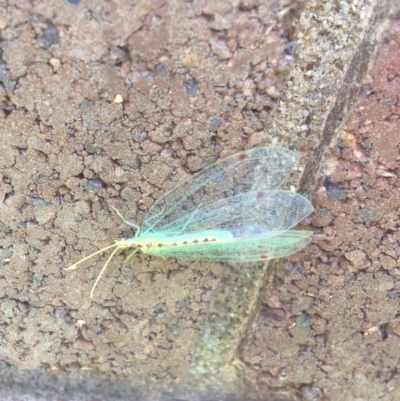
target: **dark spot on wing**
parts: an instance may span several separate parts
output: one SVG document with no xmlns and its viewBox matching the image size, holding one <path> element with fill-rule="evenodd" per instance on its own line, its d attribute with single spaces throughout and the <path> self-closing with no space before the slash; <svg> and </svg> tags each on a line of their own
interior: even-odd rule
<svg viewBox="0 0 400 401">
<path fill-rule="evenodd" d="M 256 195 L 256 199 L 259 201 L 263 199 L 265 196 L 265 192 L 263 191 L 258 191 Z"/>
</svg>

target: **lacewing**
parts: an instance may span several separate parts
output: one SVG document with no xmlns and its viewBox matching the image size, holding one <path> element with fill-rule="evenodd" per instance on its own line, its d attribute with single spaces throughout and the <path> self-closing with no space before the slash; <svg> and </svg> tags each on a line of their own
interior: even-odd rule
<svg viewBox="0 0 400 401">
<path fill-rule="evenodd" d="M 107 250 L 114 248 L 96 280 L 90 294 L 91 299 L 100 279 L 115 253 L 121 249 L 134 248 L 128 259 L 139 250 L 147 254 L 178 259 L 229 262 L 253 262 L 282 257 L 296 252 L 306 246 L 311 240 L 312 231 L 289 230 L 313 211 L 311 203 L 304 197 L 294 192 L 279 189 L 298 161 L 298 154 L 284 147 L 270 146 L 243 151 L 217 162 L 194 175 L 168 192 L 153 204 L 146 216 L 142 228 L 132 222 L 126 221 L 120 213 L 114 209 L 124 222 L 137 230 L 132 238 L 114 240 L 114 244 L 101 249 L 75 263 L 65 270 L 72 270 L 88 259 Z"/>
</svg>

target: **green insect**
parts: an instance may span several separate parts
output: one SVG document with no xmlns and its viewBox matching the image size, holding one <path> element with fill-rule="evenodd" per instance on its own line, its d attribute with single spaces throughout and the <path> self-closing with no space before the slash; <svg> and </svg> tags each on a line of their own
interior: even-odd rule
<svg viewBox="0 0 400 401">
<path fill-rule="evenodd" d="M 125 220 L 120 213 L 116 211 L 126 224 L 136 229 L 135 237 L 116 240 L 113 244 L 97 251 L 75 263 L 65 270 L 74 270 L 77 265 L 102 252 L 115 248 L 107 260 L 93 286 L 90 295 L 91 299 L 100 279 L 115 253 L 120 249 L 135 248 L 128 258 L 139 251 L 151 255 L 189 260 L 232 262 L 253 262 L 282 257 L 296 252 L 306 246 L 311 240 L 312 231 L 289 230 L 313 211 L 312 205 L 306 198 L 296 193 L 279 189 L 298 161 L 298 155 L 289 149 L 274 146 L 249 150 L 233 155 L 210 166 L 183 182 L 167 193 L 153 204 L 145 218 L 142 229 L 136 224 Z"/>
</svg>

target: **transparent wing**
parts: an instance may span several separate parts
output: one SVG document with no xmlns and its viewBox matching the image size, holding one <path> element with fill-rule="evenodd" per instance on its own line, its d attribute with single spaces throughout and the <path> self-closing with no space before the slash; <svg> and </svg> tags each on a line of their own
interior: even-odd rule
<svg viewBox="0 0 400 401">
<path fill-rule="evenodd" d="M 218 261 L 225 262 L 244 262 L 261 261 L 286 256 L 298 251 L 307 245 L 311 240 L 312 231 L 295 231 L 293 230 L 265 238 L 261 236 L 244 240 L 239 238 L 231 238 L 229 242 L 217 243 L 204 242 L 186 247 L 155 248 L 145 252 L 153 255 L 188 260 Z"/>
<path fill-rule="evenodd" d="M 289 149 L 271 146 L 272 147 L 257 148 L 239 153 L 222 160 L 204 169 L 168 192 L 150 208 L 143 225 L 143 232 L 165 232 L 171 229 L 171 235 L 177 232 L 177 226 L 181 230 L 191 229 L 191 221 L 199 220 L 196 216 L 197 212 L 210 206 L 221 200 L 235 197 L 253 190 L 272 191 L 279 189 L 291 171 L 298 160 L 298 155 Z M 233 214 L 233 219 L 239 216 Z M 179 220 L 179 224 L 173 223 Z"/>
<path fill-rule="evenodd" d="M 195 233 L 213 229 L 221 229 L 230 231 L 236 237 L 248 237 L 254 235 L 248 231 L 250 227 L 265 236 L 270 235 L 275 235 L 279 232 L 289 230 L 312 212 L 313 207 L 307 199 L 296 193 L 289 191 L 251 191 L 229 198 L 220 200 L 205 207 L 196 209 L 188 220 L 186 215 L 162 227 L 159 232 L 169 237 L 178 235 Z"/>
</svg>

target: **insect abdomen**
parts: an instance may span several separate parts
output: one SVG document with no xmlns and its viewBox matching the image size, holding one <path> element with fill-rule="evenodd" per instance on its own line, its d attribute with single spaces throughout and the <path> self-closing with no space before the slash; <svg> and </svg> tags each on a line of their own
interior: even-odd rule
<svg viewBox="0 0 400 401">
<path fill-rule="evenodd" d="M 138 238 L 142 245 L 141 250 L 145 253 L 155 255 L 163 256 L 164 253 L 168 253 L 172 249 L 178 249 L 190 252 L 191 248 L 197 247 L 202 244 L 209 244 L 230 241 L 233 237 L 232 233 L 226 230 L 207 230 L 200 233 L 193 233 L 184 235 L 168 236 L 163 235 L 143 236 L 143 238 Z"/>
</svg>

